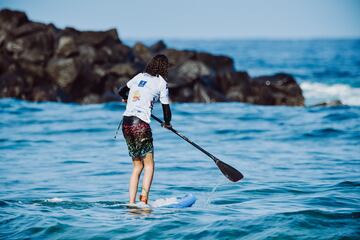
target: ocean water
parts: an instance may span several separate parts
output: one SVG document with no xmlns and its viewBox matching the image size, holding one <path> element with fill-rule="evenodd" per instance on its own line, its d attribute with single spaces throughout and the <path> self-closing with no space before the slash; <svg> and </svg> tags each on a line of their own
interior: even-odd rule
<svg viewBox="0 0 360 240">
<path fill-rule="evenodd" d="M 128 200 L 128 183 L 132 166 L 121 132 L 114 138 L 118 123 L 124 110 L 123 103 L 84 105 L 45 102 L 34 103 L 12 99 L 0 99 L 0 239 L 360 239 L 360 99 L 356 96 L 359 86 L 359 42 L 350 41 L 325 51 L 335 51 L 344 62 L 336 70 L 350 71 L 346 77 L 331 72 L 317 78 L 315 73 L 324 63 L 315 60 L 302 63 L 304 67 L 297 65 L 304 54 L 300 49 L 311 43 L 276 42 L 246 42 L 255 46 L 252 50 L 241 42 L 234 43 L 245 55 L 233 52 L 237 69 L 248 69 L 252 75 L 274 73 L 277 69 L 295 73 L 302 86 L 311 86 L 304 93 L 315 95 L 306 99 L 311 103 L 322 99 L 329 100 L 344 87 L 351 92 L 340 94 L 343 102 L 349 101 L 347 106 L 325 107 L 256 106 L 241 103 L 187 104 L 173 104 L 173 127 L 225 162 L 236 168 L 244 174 L 245 178 L 237 183 L 230 182 L 221 173 L 212 160 L 154 121 L 151 123 L 154 139 L 156 170 L 149 201 L 191 193 L 197 197 L 197 202 L 191 208 L 181 209 L 155 208 L 151 210 L 130 209 L 125 206 Z M 212 42 L 201 45 L 196 41 L 170 41 L 168 45 L 209 51 L 219 54 L 229 54 L 230 43 Z M 264 50 L 269 43 L 275 55 L 273 66 L 268 66 L 271 56 Z M 324 58 L 323 51 L 313 50 L 312 58 Z M 155 105 L 154 115 L 161 116 L 161 106 Z M 242 56 L 251 56 L 251 50 L 257 60 L 250 58 L 247 63 Z M 291 45 L 299 51 L 285 50 Z M 331 64 L 336 67 L 336 57 Z M 262 66 L 260 59 L 265 59 Z"/>
</svg>

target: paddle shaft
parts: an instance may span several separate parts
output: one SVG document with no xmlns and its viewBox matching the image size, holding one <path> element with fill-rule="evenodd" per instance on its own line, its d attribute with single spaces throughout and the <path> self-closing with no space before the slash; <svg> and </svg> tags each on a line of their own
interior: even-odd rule
<svg viewBox="0 0 360 240">
<path fill-rule="evenodd" d="M 189 139 L 185 136 L 180 133 L 173 128 L 168 128 L 168 129 L 173 132 L 180 137 L 189 143 L 202 152 L 208 156 L 216 163 L 220 160 L 215 157 L 215 156 L 208 152 L 198 145 Z M 163 124 L 163 121 L 159 119 L 159 118 L 152 114 L 151 113 L 151 117 L 157 121 L 161 124 Z"/>
<path fill-rule="evenodd" d="M 244 177 L 240 172 L 231 166 L 223 162 L 211 154 L 195 143 L 188 139 L 188 138 L 181 134 L 171 127 L 172 128 L 167 128 L 177 135 L 192 145 L 205 154 L 212 159 L 223 174 L 230 180 L 234 182 L 236 182 L 240 180 Z M 151 115 L 155 120 L 162 124 L 164 123 L 160 119 L 153 115 Z"/>
</svg>

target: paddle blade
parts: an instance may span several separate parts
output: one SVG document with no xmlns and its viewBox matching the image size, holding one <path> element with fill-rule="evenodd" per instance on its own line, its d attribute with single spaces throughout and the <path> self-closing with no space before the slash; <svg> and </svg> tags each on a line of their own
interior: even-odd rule
<svg viewBox="0 0 360 240">
<path fill-rule="evenodd" d="M 244 177 L 240 172 L 231 166 L 225 163 L 220 160 L 216 160 L 216 164 L 223 174 L 230 180 L 234 182 L 236 182 L 240 180 Z"/>
</svg>

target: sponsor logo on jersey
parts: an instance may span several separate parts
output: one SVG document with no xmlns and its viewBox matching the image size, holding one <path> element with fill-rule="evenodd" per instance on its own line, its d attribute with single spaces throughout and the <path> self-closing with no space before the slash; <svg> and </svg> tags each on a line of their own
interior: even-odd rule
<svg viewBox="0 0 360 240">
<path fill-rule="evenodd" d="M 139 101 L 141 96 L 139 91 L 135 91 L 132 97 L 132 102 L 134 102 Z"/>
<path fill-rule="evenodd" d="M 141 80 L 138 85 L 138 87 L 144 87 L 147 82 L 148 81 Z"/>
</svg>

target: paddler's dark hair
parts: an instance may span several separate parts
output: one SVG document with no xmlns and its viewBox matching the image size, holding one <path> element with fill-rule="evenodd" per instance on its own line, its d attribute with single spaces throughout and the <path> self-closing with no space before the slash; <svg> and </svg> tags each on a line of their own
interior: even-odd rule
<svg viewBox="0 0 360 240">
<path fill-rule="evenodd" d="M 161 75 L 162 77 L 166 79 L 168 75 L 168 71 L 169 63 L 168 59 L 165 55 L 161 54 L 159 54 L 152 58 L 152 59 L 148 64 L 145 69 L 145 72 L 153 76 L 157 76 Z"/>
</svg>

